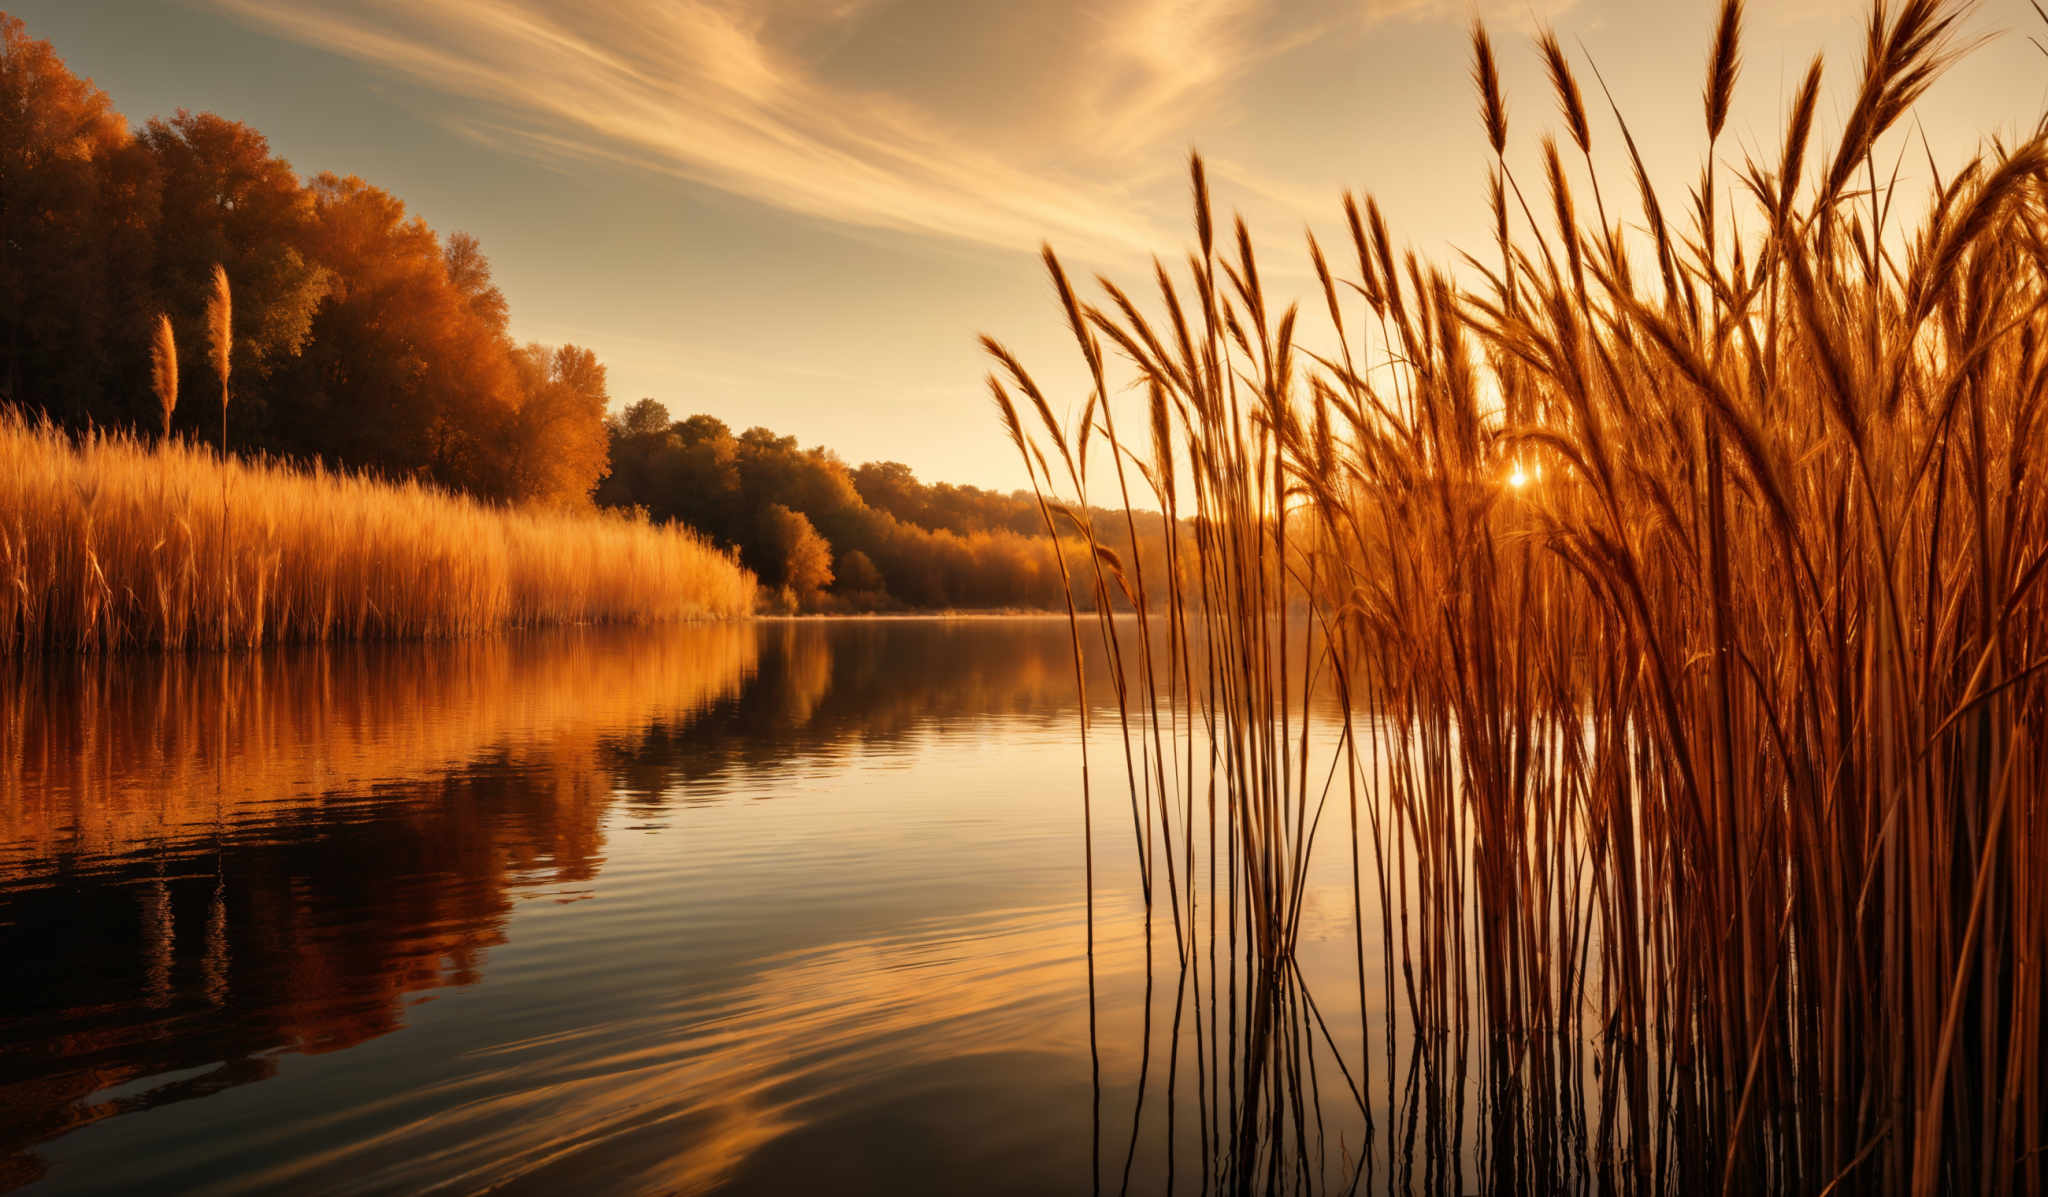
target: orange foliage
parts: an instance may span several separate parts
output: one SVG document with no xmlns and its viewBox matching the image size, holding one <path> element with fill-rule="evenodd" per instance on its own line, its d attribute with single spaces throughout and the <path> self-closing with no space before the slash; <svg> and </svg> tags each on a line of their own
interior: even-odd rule
<svg viewBox="0 0 2048 1197">
<path fill-rule="evenodd" d="M 168 313 L 178 342 L 208 345 L 202 313 L 214 263 L 222 264 L 233 287 L 235 310 L 231 359 L 235 387 L 228 440 L 236 449 L 264 451 L 402 478 L 418 478 L 491 499 L 582 505 L 606 469 L 604 370 L 586 349 L 519 348 L 509 336 L 506 305 L 476 239 L 459 233 L 443 241 L 395 197 L 357 178 L 325 174 L 303 183 L 255 129 L 213 114 L 180 112 L 131 134 L 104 94 L 70 73 L 48 44 L 30 39 L 20 21 L 0 16 L 0 109 L 12 114 L 0 131 L 0 400 L 67 426 L 158 428 L 162 419 L 150 370 L 157 312 Z M 220 437 L 217 405 L 192 403 L 175 415 L 175 428 L 211 441 Z M 184 361 L 186 395 L 217 394 L 198 385 L 209 360 L 194 352 Z"/>
</svg>

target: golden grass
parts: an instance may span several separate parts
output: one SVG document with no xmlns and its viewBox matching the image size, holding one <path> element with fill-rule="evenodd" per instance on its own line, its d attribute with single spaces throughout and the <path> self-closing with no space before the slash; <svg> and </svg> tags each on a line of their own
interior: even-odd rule
<svg viewBox="0 0 2048 1197">
<path fill-rule="evenodd" d="M 1086 514 L 1086 445 L 1143 463 L 1162 509 L 1191 515 L 1190 566 L 1154 578 L 1102 551 L 1092 557 L 1097 588 L 1165 588 L 1178 618 L 1165 640 L 1096 625 L 1110 655 L 1141 658 L 1117 704 L 1138 751 L 1124 757 L 1145 890 L 1162 861 L 1186 978 L 1233 995 L 1227 1051 L 1212 1021 L 1197 1076 L 1219 1189 L 1314 1184 L 1320 1118 L 1301 1081 L 1330 1037 L 1292 965 L 1306 866 L 1317 835 L 1349 837 L 1362 1009 L 1369 951 L 1380 956 L 1386 1024 L 1362 1058 L 1333 1055 L 1386 1145 L 1359 1158 L 1368 1191 L 2048 1193 L 2048 885 L 2048 465 L 2048 124 L 1938 175 L 1915 226 L 1876 157 L 1958 48 L 1959 5 L 1912 0 L 1875 10 L 1839 141 L 1815 136 L 1819 62 L 1795 97 L 1778 157 L 1731 169 L 1716 150 L 1740 64 L 1741 5 L 1724 4 L 1703 89 L 1707 160 L 1683 210 L 1658 195 L 1617 112 L 1638 210 L 1612 218 L 1595 185 L 1589 221 L 1554 141 L 1543 138 L 1541 190 L 1514 178 L 1492 45 L 1473 37 L 1498 257 L 1458 277 L 1397 251 L 1375 204 L 1345 200 L 1355 274 L 1310 244 L 1329 350 L 1313 355 L 1296 343 L 1297 309 L 1269 302 L 1246 229 L 1220 247 L 1199 160 L 1194 172 L 1198 248 L 1181 279 L 1160 268 L 1154 318 L 1111 284 L 1101 307 L 1081 304 L 1049 250 L 1048 264 L 1094 385 L 1079 428 L 1063 428 L 1023 367 L 993 342 L 1002 419 L 1048 500 L 1048 528 L 1099 544 Z M 1548 35 L 1539 41 L 1570 138 L 1591 166 L 1592 133 L 1571 64 Z M 1148 438 L 1117 435 L 1108 349 L 1150 397 Z M 1331 679 L 1341 716 L 1318 724 L 1293 697 L 1307 675 Z M 1202 928 L 1194 845 L 1207 802 L 1212 859 Z M 1229 972 L 1205 977 L 1223 907 Z"/>
<path fill-rule="evenodd" d="M 511 627 L 581 623 L 630 623 L 744 616 L 754 608 L 754 580 L 734 559 L 686 530 L 595 513 L 495 508 L 411 482 L 397 484 L 266 461 L 223 461 L 210 451 L 177 442 L 149 447 L 126 435 L 89 434 L 76 438 L 8 416 L 0 418 L 0 653 L 19 654 L 46 650 L 103 652 L 142 648 L 246 648 L 277 642 L 462 636 Z"/>
</svg>

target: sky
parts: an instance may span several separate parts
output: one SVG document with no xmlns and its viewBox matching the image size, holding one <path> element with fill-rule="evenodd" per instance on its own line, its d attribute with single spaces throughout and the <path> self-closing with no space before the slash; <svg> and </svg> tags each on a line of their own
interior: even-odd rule
<svg viewBox="0 0 2048 1197">
<path fill-rule="evenodd" d="M 1177 260 L 1192 243 L 1185 156 L 1203 151 L 1219 207 L 1243 212 L 1260 246 L 1268 290 L 1312 300 L 1303 230 L 1340 242 L 1342 191 L 1375 194 L 1397 239 L 1440 261 L 1490 244 L 1484 186 L 1490 160 L 1469 81 L 1468 23 L 1479 15 L 1493 31 L 1508 98 L 1511 169 L 1535 183 L 1538 137 L 1561 129 L 1530 35 L 1547 24 L 1560 34 L 1598 108 L 1597 67 L 1672 207 L 1704 161 L 1700 94 L 1715 6 L 1703 0 L 777 0 L 0 0 L 137 124 L 181 106 L 251 123 L 302 173 L 355 174 L 395 194 L 439 231 L 474 233 L 491 259 L 518 339 L 587 346 L 607 365 L 614 406 L 652 396 L 679 418 L 699 412 L 831 447 L 848 461 L 901 460 L 926 480 L 1012 488 L 1026 480 L 985 396 L 981 332 L 1006 340 L 1063 404 L 1085 399 L 1079 362 L 1036 254 L 1049 241 L 1076 272 L 1145 284 L 1153 253 Z M 1983 0 L 1966 26 L 1982 43 L 1924 102 L 1898 173 L 1909 191 L 1928 185 L 1927 150 L 1947 169 L 1991 135 L 2030 129 L 2048 104 L 2048 30 L 2024 0 Z M 1857 0 L 1789 0 L 1751 5 L 1736 103 L 1718 160 L 1776 157 L 1785 102 L 1816 51 L 1829 59 L 1820 132 L 1836 133 L 1850 98 L 1867 6 Z M 1626 191 L 1612 118 L 1594 125 L 1604 180 Z"/>
</svg>

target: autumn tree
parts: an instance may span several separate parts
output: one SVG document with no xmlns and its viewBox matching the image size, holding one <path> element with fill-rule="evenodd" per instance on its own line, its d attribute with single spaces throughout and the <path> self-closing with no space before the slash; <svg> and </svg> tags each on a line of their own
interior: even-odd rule
<svg viewBox="0 0 2048 1197">
<path fill-rule="evenodd" d="M 450 282 L 463 297 L 473 315 L 501 334 L 507 333 L 509 326 L 509 305 L 500 289 L 494 284 L 492 269 L 477 238 L 467 232 L 456 232 L 447 237 L 444 258 Z"/>
<path fill-rule="evenodd" d="M 886 596 L 886 580 L 869 555 L 860 549 L 850 549 L 840 556 L 835 567 L 834 590 L 851 598 L 866 599 L 871 603 Z"/>
<path fill-rule="evenodd" d="M 49 44 L 29 37 L 21 21 L 0 12 L 0 398 L 66 421 L 155 420 L 145 369 L 155 307 L 138 304 L 132 280 L 146 275 L 156 200 L 155 175 L 105 94 L 67 69 Z"/>
<path fill-rule="evenodd" d="M 618 426 L 625 436 L 645 436 L 662 434 L 668 432 L 672 421 L 667 408 L 653 398 L 644 398 L 627 407 L 618 417 Z"/>
<path fill-rule="evenodd" d="M 295 427 L 283 433 L 294 448 L 395 475 L 417 476 L 491 498 L 519 498 L 505 444 L 518 404 L 519 377 L 504 333 L 479 315 L 452 280 L 439 242 L 423 221 L 408 216 L 400 200 L 360 180 L 323 174 L 310 185 L 315 217 L 310 243 L 311 257 L 334 281 L 314 320 L 310 345 L 288 373 Z"/>
<path fill-rule="evenodd" d="M 155 260 L 151 283 L 156 298 L 185 340 L 196 344 L 204 298 L 216 263 L 233 279 L 235 315 L 233 358 L 237 377 L 236 421 L 242 437 L 264 445 L 279 443 L 277 426 L 290 409 L 291 395 L 277 395 L 268 384 L 276 370 L 305 349 L 317 310 L 330 289 L 331 273 L 305 256 L 316 216 L 311 199 L 287 163 L 271 154 L 266 139 L 252 127 L 211 114 L 180 111 L 172 120 L 151 120 L 137 140 L 154 165 L 160 188 Z M 196 356 L 185 365 L 190 372 L 204 369 Z M 199 381 L 196 376 L 185 379 L 188 389 Z"/>
<path fill-rule="evenodd" d="M 609 425 L 613 471 L 596 493 L 601 505 L 639 508 L 657 520 L 681 520 L 730 548 L 772 585 L 782 576 L 784 548 L 761 513 L 776 505 L 802 516 L 831 549 L 831 605 L 865 607 L 1061 607 L 1062 582 L 1030 496 L 924 483 L 901 463 L 873 463 L 850 469 L 827 449 L 802 447 L 795 438 L 757 427 L 735 436 L 723 422 L 704 414 L 671 423 L 667 408 L 645 399 L 614 418 Z M 1163 568 L 1163 542 L 1147 538 L 1138 556 L 1149 568 Z M 1027 506 L 1033 522 L 1021 531 L 1014 526 L 1020 509 Z M 1126 560 L 1133 555 L 1110 533 L 1113 548 Z M 917 517 L 951 525 L 935 527 L 914 522 Z M 1071 570 L 1086 571 L 1086 559 L 1072 563 Z M 1103 528 L 1124 526 L 1104 515 Z"/>
<path fill-rule="evenodd" d="M 510 490 L 519 496 L 559 505 L 587 505 L 595 485 L 607 470 L 608 448 L 604 419 L 608 403 L 605 370 L 591 351 L 571 345 L 551 349 L 534 343 L 516 352 L 514 360 L 521 384 L 506 434 Z"/>
<path fill-rule="evenodd" d="M 216 263 L 232 278 L 235 446 L 427 481 L 494 499 L 582 504 L 606 471 L 604 367 L 585 349 L 518 348 L 510 336 L 509 308 L 477 239 L 458 232 L 443 241 L 395 197 L 357 178 L 326 175 L 303 182 L 255 128 L 214 114 L 182 111 L 131 134 L 105 94 L 69 72 L 48 44 L 30 38 L 20 21 L 0 14 L 0 401 L 73 425 L 163 427 L 156 370 L 162 313 L 170 318 L 174 342 L 207 345 L 204 311 Z M 207 355 L 189 352 L 179 360 L 186 395 L 202 394 Z M 208 420 L 213 411 L 187 402 L 173 413 L 177 421 Z"/>
<path fill-rule="evenodd" d="M 778 503 L 771 503 L 762 511 L 753 567 L 757 575 L 790 594 L 799 607 L 808 605 L 832 582 L 831 547 L 804 515 Z"/>
</svg>

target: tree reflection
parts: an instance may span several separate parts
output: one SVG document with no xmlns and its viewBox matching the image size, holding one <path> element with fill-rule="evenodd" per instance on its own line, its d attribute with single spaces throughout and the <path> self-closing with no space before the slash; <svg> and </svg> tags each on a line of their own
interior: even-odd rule
<svg viewBox="0 0 2048 1197">
<path fill-rule="evenodd" d="M 588 881 L 604 868 L 606 815 L 730 797 L 729 778 L 796 759 L 828 763 L 983 715 L 1055 721 L 1073 699 L 1063 626 L 1023 621 L 1001 637 L 939 622 L 690 626 L 656 633 L 590 630 L 442 645 L 358 645 L 223 658 L 167 657 L 6 667 L 0 686 L 0 945 L 16 977 L 0 1002 L 0 1186 L 40 1174 L 35 1144 L 118 1114 L 186 1100 L 272 1076 L 281 1054 L 343 1050 L 402 1027 L 411 1002 L 482 978 L 522 890 Z"/>
</svg>

